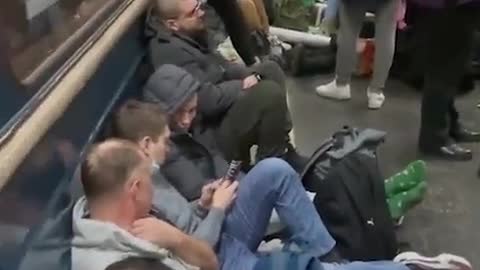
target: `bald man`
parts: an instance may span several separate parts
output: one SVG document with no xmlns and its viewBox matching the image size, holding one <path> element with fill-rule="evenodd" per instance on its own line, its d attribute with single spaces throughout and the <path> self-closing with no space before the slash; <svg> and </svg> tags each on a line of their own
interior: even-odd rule
<svg viewBox="0 0 480 270">
<path fill-rule="evenodd" d="M 205 243 L 185 234 L 171 225 L 150 215 L 153 190 L 151 177 L 152 171 L 152 161 L 144 155 L 134 143 L 121 140 L 109 140 L 93 147 L 82 164 L 81 179 L 86 194 L 76 204 L 73 211 L 73 225 L 74 237 L 72 241 L 72 270 L 102 270 L 112 263 L 131 256 L 155 258 L 171 269 L 176 270 L 200 269 L 213 270 L 218 269 L 217 259 L 212 249 Z"/>
</svg>

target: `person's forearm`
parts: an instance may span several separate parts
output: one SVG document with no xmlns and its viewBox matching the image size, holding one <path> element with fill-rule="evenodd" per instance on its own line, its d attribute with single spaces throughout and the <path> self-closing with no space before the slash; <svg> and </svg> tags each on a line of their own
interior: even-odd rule
<svg viewBox="0 0 480 270">
<path fill-rule="evenodd" d="M 198 200 L 192 202 L 190 202 L 190 206 L 196 216 L 197 216 L 203 220 L 208 214 L 209 210 L 205 208 L 201 205 L 200 204 Z"/>
<path fill-rule="evenodd" d="M 178 238 L 171 248 L 172 252 L 187 263 L 196 266 L 200 267 L 201 270 L 218 270 L 218 263 L 216 255 L 211 247 L 205 242 L 194 238 L 182 233 Z"/>
<path fill-rule="evenodd" d="M 217 208 L 212 208 L 209 212 L 207 216 L 198 226 L 193 234 L 193 236 L 206 242 L 212 247 L 216 245 L 219 239 L 222 226 L 225 216 L 225 211 Z"/>
</svg>

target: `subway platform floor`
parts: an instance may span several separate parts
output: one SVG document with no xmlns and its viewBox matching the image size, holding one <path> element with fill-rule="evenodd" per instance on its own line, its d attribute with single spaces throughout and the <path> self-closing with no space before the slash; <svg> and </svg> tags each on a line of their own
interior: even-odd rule
<svg viewBox="0 0 480 270">
<path fill-rule="evenodd" d="M 328 74 L 290 79 L 288 80 L 289 96 L 289 103 L 294 125 L 294 141 L 301 154 L 311 154 L 322 141 L 344 125 L 381 129 L 388 132 L 386 143 L 380 147 L 379 160 L 383 175 L 388 176 L 405 167 L 410 161 L 423 158 L 417 152 L 417 139 L 420 117 L 420 93 L 395 80 L 389 81 L 385 90 L 386 102 L 380 111 L 371 111 L 367 109 L 366 89 L 367 81 L 360 79 L 355 79 L 352 84 L 352 101 L 335 101 L 324 99 L 316 95 L 314 90 L 316 85 L 327 82 L 332 78 Z M 406 216 L 405 222 L 398 231 L 399 240 L 408 243 L 412 250 L 424 253 L 426 255 L 433 255 L 443 252 L 455 253 L 467 257 L 476 268 L 480 267 L 480 210 L 480 179 L 476 176 L 480 165 L 480 144 L 468 144 L 475 156 L 472 162 L 451 162 L 426 159 L 429 187 L 425 200 Z M 472 128 L 480 129 L 479 117 L 480 111 L 476 106 L 480 99 L 480 91 L 476 91 L 457 100 L 457 105 L 464 124 Z"/>
</svg>

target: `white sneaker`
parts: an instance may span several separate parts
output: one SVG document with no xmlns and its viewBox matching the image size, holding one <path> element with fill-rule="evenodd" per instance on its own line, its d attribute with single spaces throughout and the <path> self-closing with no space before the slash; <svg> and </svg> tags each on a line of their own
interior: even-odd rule
<svg viewBox="0 0 480 270">
<path fill-rule="evenodd" d="M 383 93 L 375 92 L 371 91 L 371 89 L 369 88 L 367 89 L 368 107 L 370 109 L 375 109 L 373 110 L 379 109 L 383 106 L 385 99 L 385 97 Z"/>
<path fill-rule="evenodd" d="M 323 97 L 328 98 L 339 100 L 347 100 L 351 98 L 351 94 L 350 85 L 348 84 L 341 86 L 337 85 L 336 80 L 333 81 L 327 84 L 316 87 L 316 90 L 317 94 Z"/>
<path fill-rule="evenodd" d="M 473 270 L 472 266 L 469 261 L 462 257 L 450 254 L 443 253 L 435 257 L 426 257 L 419 254 L 415 252 L 405 252 L 396 256 L 393 261 L 399 263 L 403 264 L 410 267 L 414 269 L 433 270 Z"/>
</svg>

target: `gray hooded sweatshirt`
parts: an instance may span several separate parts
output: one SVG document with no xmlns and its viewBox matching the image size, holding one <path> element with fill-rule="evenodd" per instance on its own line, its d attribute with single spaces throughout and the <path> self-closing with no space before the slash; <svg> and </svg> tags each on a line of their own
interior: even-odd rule
<svg viewBox="0 0 480 270">
<path fill-rule="evenodd" d="M 172 126 L 171 147 L 167 159 L 162 166 L 162 173 L 175 188 L 189 201 L 195 200 L 200 197 L 202 187 L 212 180 L 221 178 L 227 171 L 228 165 L 217 145 L 215 127 L 212 127 L 211 122 L 206 120 L 200 111 L 195 118 L 189 131 L 179 130 Z M 171 65 L 163 65 L 152 74 L 145 86 L 143 90 L 143 95 L 144 99 L 150 102 L 162 104 L 168 114 L 172 114 L 198 91 L 199 83 L 191 74 L 181 68 Z"/>
<path fill-rule="evenodd" d="M 113 263 L 132 256 L 152 258 L 156 258 L 160 260 L 171 269 L 176 270 L 195 270 L 199 268 L 187 264 L 167 250 L 159 247 L 149 242 L 135 237 L 126 231 L 112 223 L 101 222 L 88 218 L 87 202 L 84 196 L 75 203 L 73 211 L 73 230 L 74 236 L 72 242 L 72 270 L 103 270 L 108 266 Z"/>
<path fill-rule="evenodd" d="M 225 213 L 222 209 L 213 208 L 209 210 L 203 208 L 196 202 L 189 203 L 165 178 L 160 172 L 158 166 L 155 166 L 157 170 L 153 175 L 154 185 L 154 194 L 153 203 L 154 213 L 157 217 L 170 223 L 187 234 L 199 239 L 206 241 L 213 249 L 219 240 L 223 223 L 225 217 Z"/>
</svg>

